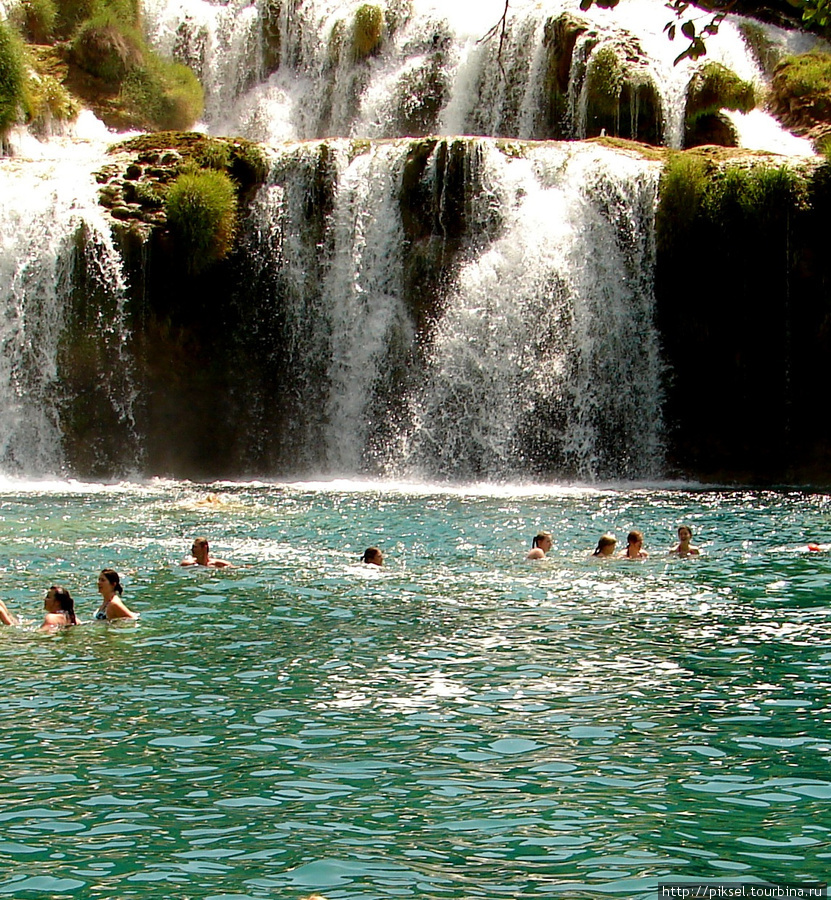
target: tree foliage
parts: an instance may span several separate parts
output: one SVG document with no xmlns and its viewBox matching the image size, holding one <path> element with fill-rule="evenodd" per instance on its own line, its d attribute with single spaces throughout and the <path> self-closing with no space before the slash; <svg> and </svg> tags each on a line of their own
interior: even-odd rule
<svg viewBox="0 0 831 900">
<path fill-rule="evenodd" d="M 669 39 L 674 40 L 679 35 L 687 40 L 687 45 L 675 59 L 675 65 L 685 59 L 696 60 L 705 55 L 707 39 L 718 34 L 719 28 L 726 15 L 734 9 L 738 0 L 700 0 L 696 4 L 686 0 L 668 0 L 666 7 L 674 13 L 674 18 L 667 22 L 664 29 Z M 788 0 L 791 6 L 801 11 L 803 24 L 809 29 L 823 31 L 831 27 L 831 0 Z M 580 7 L 585 11 L 594 6 L 609 9 L 616 8 L 620 0 L 581 0 Z M 696 14 L 705 19 L 703 24 L 696 19 Z"/>
</svg>

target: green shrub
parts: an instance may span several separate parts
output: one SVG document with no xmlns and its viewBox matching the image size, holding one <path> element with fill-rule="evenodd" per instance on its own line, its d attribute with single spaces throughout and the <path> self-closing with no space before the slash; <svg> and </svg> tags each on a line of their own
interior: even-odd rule
<svg viewBox="0 0 831 900">
<path fill-rule="evenodd" d="M 152 54 L 147 54 L 144 66 L 133 71 L 126 77 L 122 86 L 122 101 L 125 108 L 138 125 L 151 130 L 189 130 L 201 115 L 204 104 L 204 95 L 202 87 L 196 76 L 187 66 L 162 60 Z"/>
<path fill-rule="evenodd" d="M 22 0 L 13 11 L 11 17 L 19 26 L 28 39 L 35 43 L 48 43 L 52 38 L 55 31 L 58 13 L 55 0 Z"/>
<path fill-rule="evenodd" d="M 64 39 L 72 38 L 79 26 L 88 21 L 105 17 L 117 22 L 124 26 L 141 30 L 140 0 L 60 0 L 57 9 L 56 32 Z"/>
<path fill-rule="evenodd" d="M 137 30 L 122 23 L 111 14 L 102 14 L 82 24 L 71 44 L 71 56 L 76 65 L 93 75 L 115 86 L 121 84 L 128 74 L 142 65 L 145 51 L 143 38 Z"/>
<path fill-rule="evenodd" d="M 730 252 L 732 245 L 746 239 L 751 230 L 773 233 L 780 227 L 790 211 L 797 209 L 804 202 L 805 178 L 791 168 L 760 165 L 750 167 L 735 165 L 717 167 L 694 154 L 671 154 L 664 168 L 659 185 L 659 201 L 656 216 L 656 234 L 659 252 L 672 247 L 687 254 L 690 264 L 694 266 L 691 253 L 699 246 L 701 232 L 723 235 L 724 241 L 718 250 L 722 254 Z"/>
<path fill-rule="evenodd" d="M 5 22 L 0 19 L 0 136 L 8 131 L 19 119 L 22 111 L 26 104 L 26 68 L 24 62 L 24 51 L 23 42 L 12 28 Z"/>
<path fill-rule="evenodd" d="M 228 144 L 221 142 L 206 142 L 196 156 L 196 160 L 201 168 L 206 168 L 221 171 L 226 171 L 230 165 L 231 155 L 231 150 Z"/>
<path fill-rule="evenodd" d="M 57 78 L 44 74 L 30 78 L 27 87 L 27 112 L 33 130 L 47 132 L 52 123 L 58 121 L 70 121 L 77 117 L 79 110 L 79 103 Z"/>
<path fill-rule="evenodd" d="M 796 56 L 788 56 L 777 66 L 775 77 L 781 92 L 793 97 L 805 98 L 831 93 L 831 54 L 812 52 Z"/>
<path fill-rule="evenodd" d="M 365 4 L 356 9 L 352 37 L 353 58 L 357 61 L 363 60 L 376 53 L 380 47 L 383 35 L 384 21 L 384 14 L 380 7 L 370 4 Z"/>
<path fill-rule="evenodd" d="M 185 255 L 187 268 L 194 273 L 204 270 L 212 263 L 226 257 L 232 249 L 236 228 L 236 192 L 232 181 L 225 173 L 209 170 L 183 172 L 170 186 L 165 203 L 168 225 L 180 251 Z"/>
<path fill-rule="evenodd" d="M 703 66 L 692 78 L 688 86 L 685 118 L 688 129 L 699 117 L 717 114 L 724 109 L 739 111 L 745 113 L 756 107 L 756 96 L 753 84 L 742 80 L 728 68 L 718 63 L 710 62 Z"/>
</svg>

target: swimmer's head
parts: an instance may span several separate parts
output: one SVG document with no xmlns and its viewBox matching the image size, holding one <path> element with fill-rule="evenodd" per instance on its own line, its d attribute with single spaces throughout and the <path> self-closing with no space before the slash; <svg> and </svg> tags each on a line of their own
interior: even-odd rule
<svg viewBox="0 0 831 900">
<path fill-rule="evenodd" d="M 540 532 L 532 539 L 532 548 L 540 548 L 545 554 L 549 551 L 553 545 L 552 535 L 547 532 Z"/>
<path fill-rule="evenodd" d="M 643 535 L 641 531 L 633 530 L 628 533 L 627 538 L 627 545 L 639 544 L 643 544 Z"/>
<path fill-rule="evenodd" d="M 195 559 L 207 558 L 209 554 L 209 544 L 207 538 L 203 537 L 198 537 L 194 539 L 191 552 Z"/>
<path fill-rule="evenodd" d="M 102 581 L 104 584 L 108 583 L 112 588 L 112 590 L 120 596 L 123 594 L 123 588 L 118 574 L 114 569 L 106 568 L 101 571 L 98 579 L 99 591 L 102 585 Z"/>
<path fill-rule="evenodd" d="M 370 547 L 365 550 L 361 562 L 378 566 L 382 566 L 384 561 L 383 559 L 383 555 L 379 548 L 375 547 Z"/>
<path fill-rule="evenodd" d="M 617 541 L 615 536 L 608 533 L 601 536 L 599 540 L 596 548 L 593 554 L 595 556 L 608 556 L 612 555 L 615 549 Z"/>
<path fill-rule="evenodd" d="M 66 589 L 62 587 L 53 585 L 47 592 L 44 599 L 44 607 L 47 612 L 51 613 L 64 612 L 71 623 L 76 624 L 77 620 L 74 608 L 74 600 Z"/>
<path fill-rule="evenodd" d="M 693 534 L 691 528 L 685 525 L 678 526 L 677 532 L 679 540 L 684 541 L 688 541 L 692 540 Z"/>
</svg>

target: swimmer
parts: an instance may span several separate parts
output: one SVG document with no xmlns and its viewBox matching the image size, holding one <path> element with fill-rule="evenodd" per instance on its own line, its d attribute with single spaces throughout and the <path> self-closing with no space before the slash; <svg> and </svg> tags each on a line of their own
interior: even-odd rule
<svg viewBox="0 0 831 900">
<path fill-rule="evenodd" d="M 692 531 L 687 525 L 683 525 L 678 528 L 677 533 L 679 540 L 679 545 L 670 551 L 670 555 L 674 555 L 681 558 L 700 555 L 700 549 L 691 545 L 692 536 Z"/>
<path fill-rule="evenodd" d="M 363 563 L 380 567 L 384 565 L 383 553 L 376 547 L 369 547 L 365 550 L 361 560 Z"/>
<path fill-rule="evenodd" d="M 216 507 L 224 505 L 225 501 L 220 498 L 216 493 L 210 493 L 203 499 L 196 501 L 194 505 L 206 507 Z"/>
<path fill-rule="evenodd" d="M 191 556 L 183 559 L 180 564 L 182 566 L 200 566 L 216 568 L 234 568 L 233 564 L 224 560 L 211 557 L 209 553 L 209 544 L 207 539 L 203 537 L 199 537 L 194 540 L 191 551 Z"/>
<path fill-rule="evenodd" d="M 601 536 L 595 550 L 592 554 L 593 557 L 612 557 L 615 551 L 617 542 L 616 537 L 612 534 L 608 533 Z"/>
<path fill-rule="evenodd" d="M 644 559 L 648 558 L 648 554 L 642 549 L 643 543 L 643 536 L 641 532 L 636 530 L 631 530 L 627 537 L 627 548 L 621 556 L 621 558 L 632 559 Z"/>
<path fill-rule="evenodd" d="M 97 584 L 98 590 L 102 597 L 101 605 L 95 614 L 95 619 L 101 621 L 107 621 L 115 619 L 137 619 L 140 615 L 133 612 L 126 606 L 121 598 L 123 594 L 123 588 L 118 574 L 114 569 L 106 568 L 100 572 Z"/>
<path fill-rule="evenodd" d="M 14 625 L 18 624 L 17 619 L 8 609 L 3 601 L 0 601 L 0 623 L 7 625 Z"/>
<path fill-rule="evenodd" d="M 80 624 L 76 616 L 74 608 L 74 601 L 68 591 L 58 586 L 52 586 L 47 592 L 44 598 L 44 606 L 45 611 L 44 621 L 41 630 L 49 630 L 59 627 L 67 627 Z"/>
<path fill-rule="evenodd" d="M 547 532 L 540 532 L 532 539 L 532 548 L 525 559 L 543 559 L 553 546 L 553 540 L 551 534 Z"/>
</svg>

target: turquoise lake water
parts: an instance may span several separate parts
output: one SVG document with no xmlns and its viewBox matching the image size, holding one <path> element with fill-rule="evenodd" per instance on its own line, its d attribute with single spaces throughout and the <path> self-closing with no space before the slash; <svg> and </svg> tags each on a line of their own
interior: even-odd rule
<svg viewBox="0 0 831 900">
<path fill-rule="evenodd" d="M 831 552 L 810 552 L 806 543 L 831 539 L 831 500 L 820 494 L 647 488 L 624 490 L 487 487 L 467 490 L 349 483 L 279 485 L 155 483 L 116 486 L 5 484 L 0 492 L 0 596 L 25 624 L 0 630 L 4 669 L 0 827 L 0 897 L 297 899 L 317 890 L 329 900 L 656 897 L 657 884 L 669 881 L 824 881 L 831 867 L 831 731 Z M 39 633 L 44 589 L 57 582 L 71 590 L 86 621 L 97 607 L 96 574 L 105 565 L 122 572 L 126 603 L 142 615 L 137 625 L 90 624 L 52 635 Z M 644 530 L 648 561 L 590 560 L 598 536 L 611 529 L 621 541 L 632 526 Z M 182 569 L 176 565 L 199 533 L 209 536 L 212 552 L 242 566 L 228 571 Z M 665 555 L 681 522 L 691 524 L 704 557 L 679 561 Z M 545 562 L 524 561 L 532 535 L 542 528 L 554 532 L 555 546 Z M 381 571 L 356 562 L 371 543 L 383 548 L 388 565 Z M 210 490 L 222 504 L 199 505 Z"/>
</svg>

